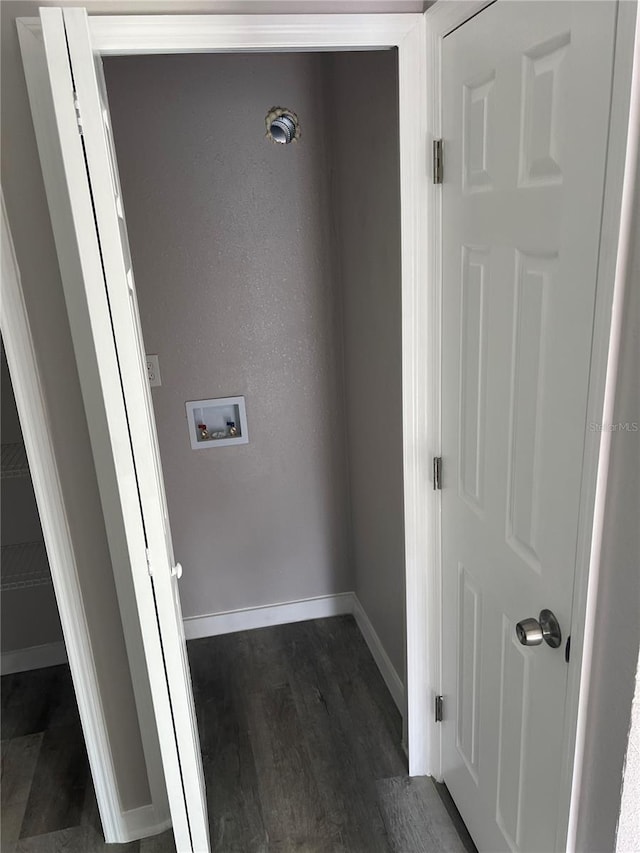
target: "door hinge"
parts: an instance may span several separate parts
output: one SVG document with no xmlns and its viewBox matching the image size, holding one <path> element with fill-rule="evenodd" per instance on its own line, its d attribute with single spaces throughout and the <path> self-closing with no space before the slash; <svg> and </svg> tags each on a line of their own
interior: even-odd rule
<svg viewBox="0 0 640 853">
<path fill-rule="evenodd" d="M 153 578 L 153 574 L 151 566 L 151 562 L 149 552 L 150 551 L 146 550 L 146 558 L 149 576 Z"/>
<path fill-rule="evenodd" d="M 433 139 L 433 151 L 432 155 L 433 167 L 433 184 L 443 184 L 443 139 Z"/>
<path fill-rule="evenodd" d="M 443 696 L 438 694 L 435 698 L 435 722 L 443 722 Z"/>
<path fill-rule="evenodd" d="M 80 135 L 84 134 L 83 133 L 83 128 L 82 119 L 78 97 L 76 92 L 74 90 L 73 96 L 74 106 L 78 128 Z"/>
<path fill-rule="evenodd" d="M 442 457 L 433 457 L 433 490 L 442 490 Z"/>
</svg>

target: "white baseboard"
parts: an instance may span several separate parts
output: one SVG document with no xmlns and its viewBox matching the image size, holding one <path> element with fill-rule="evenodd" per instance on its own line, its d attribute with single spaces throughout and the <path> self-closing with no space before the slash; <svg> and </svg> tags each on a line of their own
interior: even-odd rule
<svg viewBox="0 0 640 853">
<path fill-rule="evenodd" d="M 67 662 L 67 656 L 64 642 L 58 642 L 34 646 L 23 649 L 3 652 L 0 656 L 0 673 L 3 675 L 62 664 Z"/>
<path fill-rule="evenodd" d="M 404 689 L 403 683 L 385 650 L 380 639 L 360 602 L 354 592 L 353 597 L 353 616 L 375 661 L 389 691 L 398 709 L 403 716 L 405 712 Z"/>
<path fill-rule="evenodd" d="M 156 835 L 170 828 L 172 824 L 170 817 L 165 816 L 160 819 L 154 806 L 151 804 L 121 812 L 121 837 L 118 839 L 119 843 L 126 843 Z"/>
<path fill-rule="evenodd" d="M 294 601 L 184 618 L 185 639 L 193 639 L 220 635 L 239 631 L 285 624 L 351 613 L 353 612 L 353 593 L 349 592 L 335 595 L 329 595 Z"/>
<path fill-rule="evenodd" d="M 404 716 L 404 686 L 361 604 L 353 592 L 337 594 L 199 616 L 184 618 L 184 627 L 186 640 L 220 635 L 234 632 L 347 614 L 353 615 L 397 707 Z"/>
</svg>

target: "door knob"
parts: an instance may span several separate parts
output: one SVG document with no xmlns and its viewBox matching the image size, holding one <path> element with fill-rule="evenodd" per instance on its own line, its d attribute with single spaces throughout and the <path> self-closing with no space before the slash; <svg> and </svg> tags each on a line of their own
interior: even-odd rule
<svg viewBox="0 0 640 853">
<path fill-rule="evenodd" d="M 178 561 L 175 566 L 172 567 L 171 571 L 171 575 L 179 579 L 181 578 L 183 570 L 181 565 Z"/>
<path fill-rule="evenodd" d="M 552 648 L 557 648 L 560 646 L 562 637 L 559 624 L 553 612 L 547 609 L 540 610 L 539 619 L 531 618 L 524 619 L 516 624 L 516 633 L 518 640 L 522 645 L 529 646 L 533 646 L 540 645 L 543 640 Z"/>
</svg>

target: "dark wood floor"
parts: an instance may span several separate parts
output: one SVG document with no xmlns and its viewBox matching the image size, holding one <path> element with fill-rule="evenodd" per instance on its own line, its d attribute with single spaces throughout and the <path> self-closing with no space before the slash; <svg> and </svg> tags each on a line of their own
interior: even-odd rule
<svg viewBox="0 0 640 853">
<path fill-rule="evenodd" d="M 462 839 L 430 779 L 408 779 L 401 744 L 401 719 L 352 617 L 337 617 L 192 641 L 188 645 L 211 818 L 212 849 L 218 853 L 463 853 L 471 848 L 468 839 Z M 104 845 L 67 666 L 2 677 L 2 853 L 175 853 L 171 833 L 126 845 Z"/>
<path fill-rule="evenodd" d="M 58 666 L 1 677 L 1 755 L 2 761 L 0 803 L 0 833 L 2 853 L 107 853 L 176 853 L 171 831 L 160 837 L 124 845 L 105 845 L 100 824 L 72 683 L 68 666 Z"/>
</svg>

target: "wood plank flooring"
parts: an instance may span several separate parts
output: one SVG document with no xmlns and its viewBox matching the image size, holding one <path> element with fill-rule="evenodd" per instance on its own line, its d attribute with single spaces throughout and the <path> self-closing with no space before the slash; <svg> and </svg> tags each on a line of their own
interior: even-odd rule
<svg viewBox="0 0 640 853">
<path fill-rule="evenodd" d="M 175 853 L 172 832 L 129 844 L 105 845 L 100 824 L 69 668 L 65 665 L 3 676 L 1 680 L 1 751 L 2 767 L 0 781 L 0 853 L 139 853 Z"/>
<path fill-rule="evenodd" d="M 401 719 L 352 616 L 344 616 L 191 641 L 188 646 L 210 812 L 212 849 L 216 853 L 461 853 L 474 850 L 468 837 L 461 838 L 431 779 L 408 779 L 401 744 Z M 171 833 L 126 845 L 104 845 L 67 666 L 2 677 L 2 853 L 175 853 Z"/>
<path fill-rule="evenodd" d="M 402 720 L 352 617 L 343 616 L 190 641 L 188 646 L 212 825 L 212 846 L 215 853 L 455 853 L 473 850 L 469 837 L 462 840 L 431 779 L 408 779 L 405 757 L 401 747 Z"/>
</svg>

